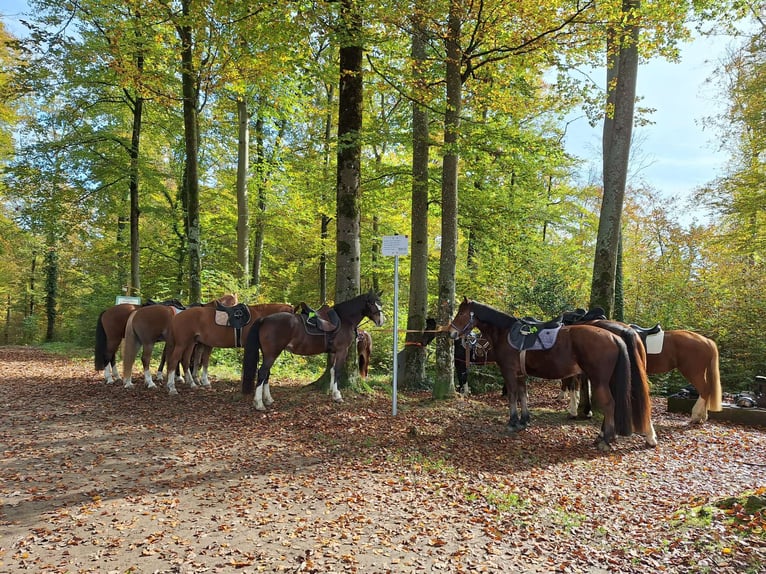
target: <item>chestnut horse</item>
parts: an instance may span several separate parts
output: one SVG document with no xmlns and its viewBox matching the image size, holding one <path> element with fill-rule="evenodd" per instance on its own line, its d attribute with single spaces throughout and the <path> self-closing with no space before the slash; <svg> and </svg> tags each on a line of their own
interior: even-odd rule
<svg viewBox="0 0 766 574">
<path fill-rule="evenodd" d="M 275 313 L 258 320 L 248 334 L 242 370 L 242 395 L 254 394 L 253 403 L 256 410 L 262 410 L 273 403 L 269 388 L 270 370 L 278 356 L 286 349 L 295 354 L 306 356 L 330 353 L 330 388 L 335 402 L 342 402 L 342 397 L 337 385 L 336 372 L 345 362 L 359 324 L 366 316 L 377 326 L 382 326 L 384 319 L 379 293 L 370 292 L 335 305 L 330 309 L 337 317 L 337 326 L 332 331 L 309 329 L 304 315 L 292 312 Z M 259 369 L 258 364 L 260 353 L 264 357 Z"/>
<path fill-rule="evenodd" d="M 196 346 L 204 347 L 201 358 L 202 374 L 199 384 L 185 368 L 185 380 L 191 388 L 198 386 L 210 386 L 208 375 L 209 356 L 212 348 L 232 348 L 240 346 L 239 341 L 245 341 L 250 330 L 257 319 L 278 312 L 294 313 L 293 305 L 277 303 L 249 305 L 250 321 L 241 328 L 240 334 L 232 327 L 218 325 L 215 320 L 216 309 L 212 307 L 192 307 L 179 314 L 171 321 L 169 331 L 170 336 L 166 344 L 166 355 L 168 374 L 168 390 L 171 395 L 178 394 L 175 385 L 175 375 L 181 364 L 189 366 Z"/>
<path fill-rule="evenodd" d="M 112 384 L 118 376 L 115 366 L 115 356 L 125 333 L 125 328 L 129 317 L 139 306 L 127 303 L 111 306 L 100 314 L 97 322 L 94 355 L 95 371 L 103 371 L 106 384 Z"/>
<path fill-rule="evenodd" d="M 595 394 L 604 414 L 604 419 L 597 443 L 598 450 L 609 450 L 617 435 L 629 436 L 634 432 L 644 435 L 648 445 L 656 446 L 656 436 L 651 420 L 650 402 L 646 401 L 638 410 L 632 408 L 630 365 L 627 347 L 621 338 L 605 329 L 589 325 L 561 326 L 554 344 L 546 350 L 519 351 L 509 345 L 508 338 L 511 327 L 520 320 L 487 305 L 464 298 L 449 326 L 450 336 L 454 339 L 469 333 L 476 326 L 493 347 L 497 364 L 504 378 L 510 405 L 509 431 L 514 432 L 527 427 L 530 419 L 527 403 L 526 375 L 547 379 L 557 379 L 585 373 L 591 381 Z M 521 416 L 518 409 L 520 403 Z"/>
<path fill-rule="evenodd" d="M 716 343 L 705 336 L 686 330 L 669 330 L 663 332 L 663 343 L 661 353 L 646 353 L 646 370 L 648 375 L 667 373 L 675 369 L 698 391 L 699 397 L 692 409 L 691 423 L 702 423 L 708 419 L 708 411 L 717 412 L 722 411 L 722 390 L 719 371 L 719 355 Z M 579 381 L 579 405 L 578 413 L 582 414 L 590 410 L 590 396 L 587 385 Z"/>
<path fill-rule="evenodd" d="M 157 304 L 144 306 L 135 310 L 128 319 L 125 329 L 125 342 L 123 350 L 123 374 L 124 388 L 132 388 L 132 370 L 139 346 L 143 346 L 142 363 L 146 387 L 150 389 L 156 388 L 150 370 L 150 362 L 155 343 L 168 340 L 170 325 L 174 317 L 187 309 L 178 300 L 170 300 Z M 215 307 L 218 302 L 229 307 L 237 304 L 237 296 L 233 294 L 228 294 L 202 305 L 197 304 L 192 306 Z M 157 373 L 157 378 L 162 381 L 162 366 L 165 362 L 165 350 L 163 350 L 163 359 Z M 191 368 L 186 363 L 183 368 Z"/>
<path fill-rule="evenodd" d="M 372 338 L 369 332 L 362 330 L 358 330 L 357 337 L 357 348 L 359 373 L 363 378 L 367 378 L 369 369 L 371 350 L 372 352 Z"/>
</svg>

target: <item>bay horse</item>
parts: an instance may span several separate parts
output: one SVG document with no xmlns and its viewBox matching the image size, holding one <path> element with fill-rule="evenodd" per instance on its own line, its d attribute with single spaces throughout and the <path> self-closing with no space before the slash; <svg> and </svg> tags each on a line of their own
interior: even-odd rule
<svg viewBox="0 0 766 574">
<path fill-rule="evenodd" d="M 546 350 L 520 351 L 510 346 L 508 336 L 512 326 L 521 320 L 487 305 L 464 298 L 448 328 L 450 336 L 454 339 L 471 332 L 475 326 L 494 348 L 496 361 L 505 382 L 510 405 L 509 432 L 515 432 L 527 427 L 530 420 L 527 402 L 526 375 L 547 379 L 558 379 L 584 373 L 588 376 L 604 415 L 602 427 L 596 443 L 599 450 L 609 450 L 617 435 L 628 436 L 634 432 L 645 435 L 647 445 L 656 446 L 656 437 L 651 420 L 650 404 L 643 405 L 642 412 L 632 410 L 630 364 L 627 347 L 621 338 L 608 330 L 590 325 L 574 325 L 560 327 L 555 343 Z"/>
<path fill-rule="evenodd" d="M 135 310 L 128 319 L 125 329 L 124 337 L 125 341 L 123 351 L 123 374 L 124 388 L 132 388 L 132 368 L 140 345 L 143 349 L 142 358 L 143 371 L 146 387 L 150 389 L 156 388 L 150 370 L 150 363 L 154 345 L 159 342 L 166 341 L 170 335 L 169 331 L 170 325 L 175 316 L 188 309 L 180 301 L 174 299 L 144 306 Z M 233 294 L 228 294 L 203 304 L 196 304 L 190 307 L 215 307 L 218 302 L 229 307 L 237 304 L 237 296 Z M 157 374 L 158 380 L 162 381 L 162 372 L 165 361 L 165 348 Z M 191 368 L 186 363 L 183 368 Z"/>
<path fill-rule="evenodd" d="M 699 396 L 692 410 L 691 423 L 701 423 L 707 420 L 709 411 L 718 412 L 722 411 L 722 390 L 719 369 L 719 354 L 716 342 L 702 335 L 688 330 L 664 330 L 663 343 L 661 353 L 646 353 L 646 371 L 648 375 L 661 374 L 677 369 L 686 380 L 697 390 Z M 587 384 L 578 380 L 579 386 L 579 413 L 587 412 L 590 408 L 590 397 Z"/>
<path fill-rule="evenodd" d="M 371 291 L 335 305 L 331 309 L 337 316 L 337 325 L 333 331 L 321 331 L 309 329 L 303 315 L 292 312 L 282 312 L 269 315 L 258 320 L 248 334 L 245 349 L 242 372 L 242 395 L 254 394 L 253 403 L 256 410 L 262 411 L 274 402 L 269 391 L 270 370 L 278 356 L 285 350 L 298 355 L 308 356 L 329 353 L 330 363 L 330 387 L 334 401 L 342 403 L 342 395 L 338 389 L 336 373 L 344 364 L 350 348 L 355 339 L 357 327 L 363 318 L 369 318 L 378 327 L 384 323 L 380 294 Z M 259 369 L 258 364 L 260 353 L 264 358 Z"/>
<path fill-rule="evenodd" d="M 184 376 L 190 388 L 199 386 L 210 387 L 208 376 L 209 359 L 212 348 L 233 348 L 241 346 L 241 341 L 245 341 L 252 327 L 258 319 L 273 313 L 294 313 L 293 305 L 278 303 L 247 305 L 250 316 L 249 322 L 243 326 L 239 332 L 233 327 L 218 325 L 215 320 L 216 309 L 212 307 L 191 307 L 174 317 L 170 324 L 168 340 L 166 344 L 166 356 L 168 375 L 168 391 L 170 395 L 178 394 L 175 385 L 175 376 L 181 364 L 191 366 L 192 358 L 195 353 L 195 348 L 202 347 L 201 361 L 202 377 L 196 382 L 197 369 L 193 376 L 190 370 L 185 369 Z"/>
<path fill-rule="evenodd" d="M 104 379 L 107 384 L 113 384 L 118 377 L 115 365 L 116 353 L 124 336 L 126 324 L 131 313 L 140 306 L 128 303 L 121 303 L 108 308 L 100 314 L 97 322 L 94 355 L 94 365 L 96 371 L 104 371 Z"/>
<path fill-rule="evenodd" d="M 372 352 L 372 338 L 369 332 L 362 330 L 358 330 L 357 337 L 357 349 L 359 373 L 363 378 L 367 378 L 369 369 L 371 350 Z"/>
</svg>

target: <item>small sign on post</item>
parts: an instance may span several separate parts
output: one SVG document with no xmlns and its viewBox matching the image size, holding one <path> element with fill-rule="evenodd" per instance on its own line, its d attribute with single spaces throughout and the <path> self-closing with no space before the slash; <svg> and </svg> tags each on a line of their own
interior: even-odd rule
<svg viewBox="0 0 766 574">
<path fill-rule="evenodd" d="M 398 310 L 399 256 L 406 256 L 409 254 L 408 249 L 408 240 L 407 236 L 401 235 L 382 236 L 381 255 L 394 257 L 394 302 L 393 325 L 393 372 L 392 395 L 392 415 L 396 416 L 397 410 L 398 344 Z"/>
<path fill-rule="evenodd" d="M 116 296 L 116 305 L 123 304 L 127 303 L 135 305 L 141 305 L 141 298 L 133 296 Z"/>
</svg>

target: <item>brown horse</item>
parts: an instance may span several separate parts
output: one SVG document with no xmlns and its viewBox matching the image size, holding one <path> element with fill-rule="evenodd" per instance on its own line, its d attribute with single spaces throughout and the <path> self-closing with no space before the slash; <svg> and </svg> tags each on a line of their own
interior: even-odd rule
<svg viewBox="0 0 766 574">
<path fill-rule="evenodd" d="M 286 349 L 295 354 L 307 356 L 330 353 L 330 386 L 334 400 L 341 403 L 342 397 L 337 385 L 336 372 L 344 364 L 351 346 L 354 342 L 355 333 L 361 320 L 366 316 L 378 326 L 383 325 L 384 317 L 379 293 L 371 292 L 332 306 L 330 314 L 336 316 L 337 322 L 334 330 L 328 331 L 309 327 L 303 315 L 294 312 L 272 314 L 257 321 L 248 334 L 242 372 L 242 391 L 244 395 L 254 393 L 253 404 L 257 410 L 265 410 L 266 406 L 274 404 L 269 389 L 270 370 L 278 356 Z M 259 369 L 258 362 L 261 352 L 264 359 Z"/>
<path fill-rule="evenodd" d="M 132 388 L 132 370 L 139 346 L 143 346 L 142 363 L 146 387 L 150 389 L 156 388 L 150 370 L 150 362 L 154 346 L 157 342 L 166 341 L 169 336 L 169 328 L 174 317 L 187 309 L 177 300 L 173 299 L 161 303 L 144 306 L 135 310 L 128 319 L 125 330 L 125 342 L 123 350 L 123 374 L 124 388 Z M 229 307 L 237 304 L 237 296 L 233 294 L 229 294 L 201 305 L 203 307 L 215 307 L 218 302 Z M 157 378 L 162 381 L 162 369 L 165 359 L 163 349 L 163 359 L 157 373 Z M 185 364 L 185 369 L 190 366 Z"/>
<path fill-rule="evenodd" d="M 117 376 L 115 365 L 115 358 L 116 352 L 124 336 L 126 324 L 131 313 L 140 306 L 138 305 L 123 303 L 111 307 L 103 311 L 100 315 L 97 322 L 94 356 L 95 371 L 104 371 L 105 383 L 110 384 L 114 383 Z"/>
<path fill-rule="evenodd" d="M 168 374 L 168 390 L 171 395 L 178 394 L 175 385 L 175 375 L 178 371 L 180 364 L 189 365 L 197 345 L 203 348 L 201 359 L 202 375 L 198 384 L 190 372 L 185 370 L 186 383 L 192 388 L 198 385 L 209 387 L 208 370 L 209 359 L 211 348 L 232 348 L 242 346 L 240 341 L 245 341 L 250 330 L 257 319 L 278 312 L 294 313 L 293 305 L 277 303 L 249 305 L 250 321 L 239 330 L 234 328 L 217 324 L 215 319 L 216 309 L 209 307 L 193 307 L 176 316 L 171 323 L 169 331 L 170 336 L 166 345 L 166 355 Z"/>
<path fill-rule="evenodd" d="M 362 330 L 358 330 L 357 337 L 357 349 L 359 369 L 359 373 L 363 378 L 367 378 L 369 369 L 371 350 L 372 352 L 372 338 L 369 332 Z"/>
<path fill-rule="evenodd" d="M 700 423 L 707 420 L 709 411 L 718 412 L 722 410 L 722 390 L 719 371 L 719 354 L 716 342 L 704 336 L 687 330 L 669 330 L 665 332 L 661 353 L 647 353 L 647 373 L 652 374 L 662 374 L 677 369 L 698 392 L 699 397 L 692 410 L 691 421 Z"/>
<path fill-rule="evenodd" d="M 608 330 L 588 325 L 561 326 L 554 344 L 546 350 L 518 351 L 508 343 L 509 332 L 518 319 L 486 305 L 465 298 L 461 303 L 449 327 L 450 336 L 454 339 L 470 332 L 476 326 L 493 347 L 497 364 L 504 378 L 510 405 L 509 431 L 514 432 L 527 427 L 530 419 L 527 403 L 526 376 L 529 375 L 545 379 L 558 379 L 584 373 L 590 378 L 595 394 L 604 414 L 604 419 L 597 443 L 599 450 L 609 450 L 617 435 L 629 436 L 634 432 L 645 435 L 648 446 L 656 446 L 656 437 L 651 420 L 650 403 L 644 404 L 640 413 L 631 408 L 630 363 L 626 346 L 622 339 Z M 517 409 L 520 402 L 521 416 Z"/>
<path fill-rule="evenodd" d="M 699 397 L 692 409 L 691 423 L 702 423 L 708 419 L 708 411 L 717 412 L 722 411 L 722 390 L 719 371 L 719 355 L 716 343 L 712 340 L 699 334 L 685 330 L 669 330 L 663 332 L 663 341 L 661 353 L 646 353 L 646 371 L 648 375 L 661 374 L 677 369 L 684 377 L 699 393 Z M 581 416 L 590 410 L 590 396 L 587 381 L 574 380 L 575 388 L 579 388 L 579 407 L 576 412 Z"/>
</svg>

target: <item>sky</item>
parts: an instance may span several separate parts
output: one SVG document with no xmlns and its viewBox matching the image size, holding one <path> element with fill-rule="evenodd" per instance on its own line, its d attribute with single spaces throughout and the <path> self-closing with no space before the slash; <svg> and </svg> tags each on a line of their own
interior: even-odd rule
<svg viewBox="0 0 766 574">
<path fill-rule="evenodd" d="M 655 109 L 648 117 L 652 124 L 634 128 L 629 184 L 645 183 L 668 197 L 688 198 L 695 189 L 723 174 L 727 155 L 719 150 L 716 130 L 710 125 L 703 125 L 706 119 L 724 112 L 726 102 L 712 75 L 727 53 L 731 39 L 726 37 L 696 39 L 692 42 L 681 45 L 680 60 L 674 64 L 658 58 L 640 66 L 638 71 L 637 96 L 642 99 L 637 106 Z M 601 173 L 601 146 L 602 124 L 591 128 L 584 116 L 568 125 L 565 146 L 570 153 L 588 160 L 597 174 Z M 604 70 L 596 70 L 596 77 L 605 75 Z"/>
<path fill-rule="evenodd" d="M 705 38 L 681 45 L 680 61 L 674 64 L 658 58 L 639 66 L 637 95 L 642 98 L 638 105 L 657 110 L 650 115 L 652 125 L 635 128 L 629 184 L 644 183 L 668 197 L 689 198 L 695 189 L 722 175 L 727 156 L 718 150 L 715 129 L 703 125 L 704 119 L 722 113 L 725 100 L 709 80 L 725 54 L 730 42 L 728 38 Z M 586 179 L 591 165 L 593 173 L 601 174 L 601 124 L 591 128 L 583 114 L 576 114 L 568 127 L 565 143 L 568 152 L 587 161 L 582 178 Z M 18 35 L 25 29 L 17 22 L 26 7 L 26 0 L 4 0 L 0 13 L 7 28 Z M 596 70 L 593 78 L 597 81 L 605 74 L 602 70 Z"/>
</svg>

